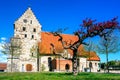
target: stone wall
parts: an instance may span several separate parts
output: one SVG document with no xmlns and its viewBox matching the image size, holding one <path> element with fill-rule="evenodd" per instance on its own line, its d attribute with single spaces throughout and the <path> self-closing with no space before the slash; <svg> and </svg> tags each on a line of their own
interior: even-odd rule
<svg viewBox="0 0 120 80">
<path fill-rule="evenodd" d="M 17 64 L 16 68 L 17 67 L 15 71 L 22 72 L 27 72 L 27 69 L 32 72 L 38 71 L 37 70 L 37 55 L 36 57 L 37 53 L 38 43 L 41 39 L 39 38 L 41 38 L 40 34 L 41 30 L 41 26 L 39 22 L 36 18 L 34 14 L 31 9 L 32 8 L 28 8 L 23 15 L 19 18 L 17 19 L 19 20 L 15 21 L 14 26 L 14 36 L 12 37 L 16 37 L 19 38 L 21 42 L 20 43 L 20 54 L 16 57 L 18 57 L 18 59 L 14 59 L 13 64 L 14 62 L 16 66 Z M 8 59 L 8 73 L 10 70 L 10 66 L 9 66 L 11 63 L 11 59 Z M 34 46 L 36 47 L 33 47 Z"/>
</svg>

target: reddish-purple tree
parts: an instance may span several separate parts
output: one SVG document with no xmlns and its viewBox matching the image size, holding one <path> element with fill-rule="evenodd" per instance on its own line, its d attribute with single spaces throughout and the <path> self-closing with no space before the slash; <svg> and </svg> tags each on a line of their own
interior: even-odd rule
<svg viewBox="0 0 120 80">
<path fill-rule="evenodd" d="M 76 75 L 78 74 L 77 65 L 77 52 L 80 45 L 85 44 L 87 44 L 83 41 L 89 37 L 93 37 L 97 35 L 102 36 L 112 31 L 117 28 L 118 28 L 118 23 L 117 18 L 112 18 L 114 19 L 105 22 L 101 22 L 95 23 L 96 20 L 88 19 L 83 20 L 83 22 L 81 26 L 80 24 L 80 29 L 78 31 L 74 32 L 74 35 L 78 37 L 78 41 L 74 42 L 73 44 L 65 45 L 65 41 L 63 41 L 63 36 L 62 38 L 61 33 L 58 32 L 60 31 L 53 32 L 51 33 L 55 36 L 58 36 L 59 38 L 58 42 L 59 41 L 60 41 L 64 49 L 71 49 L 73 52 L 73 56 L 71 60 L 72 60 L 73 66 L 73 74 Z"/>
</svg>

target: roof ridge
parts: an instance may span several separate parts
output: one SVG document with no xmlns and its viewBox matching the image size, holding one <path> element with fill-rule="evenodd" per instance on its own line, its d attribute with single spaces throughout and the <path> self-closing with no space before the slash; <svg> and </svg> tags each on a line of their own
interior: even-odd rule
<svg viewBox="0 0 120 80">
<path fill-rule="evenodd" d="M 69 35 L 74 36 L 76 35 L 70 34 L 60 33 L 63 35 Z M 52 33 L 47 31 L 42 31 L 40 32 L 50 33 Z"/>
</svg>

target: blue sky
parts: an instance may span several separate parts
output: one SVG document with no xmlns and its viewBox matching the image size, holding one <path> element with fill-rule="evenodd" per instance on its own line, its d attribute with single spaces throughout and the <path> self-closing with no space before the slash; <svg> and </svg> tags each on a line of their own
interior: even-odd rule
<svg viewBox="0 0 120 80">
<path fill-rule="evenodd" d="M 88 18 L 97 19 L 97 21 L 103 21 L 108 20 L 116 16 L 118 16 L 119 19 L 118 19 L 120 22 L 120 0 L 0 0 L 0 37 L 0 46 L 4 40 L 7 39 L 7 40 L 11 37 L 12 37 L 14 32 L 13 29 L 13 25 L 15 21 L 16 20 L 23 14 L 28 7 L 31 7 L 34 13 L 42 26 L 42 30 L 45 31 L 52 31 L 56 30 L 60 28 L 68 27 L 68 30 L 64 33 L 71 34 L 78 29 L 83 19 Z M 110 60 L 120 60 L 120 53 L 116 53 L 118 54 L 111 54 L 110 56 Z M 5 61 L 6 56 L 1 55 L 1 53 L 0 52 L 0 56 L 4 56 L 0 58 L 0 62 Z M 102 63 L 103 62 L 105 61 L 105 57 L 104 55 L 100 55 Z M 1 50 L 1 46 L 0 48 Z"/>
</svg>

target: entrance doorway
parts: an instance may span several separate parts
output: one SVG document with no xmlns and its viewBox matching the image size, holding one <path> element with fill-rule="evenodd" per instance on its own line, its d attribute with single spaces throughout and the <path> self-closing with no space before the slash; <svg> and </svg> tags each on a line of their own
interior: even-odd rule
<svg viewBox="0 0 120 80">
<path fill-rule="evenodd" d="M 51 57 L 48 57 L 48 63 L 49 71 L 52 71 L 52 61 Z"/>
<path fill-rule="evenodd" d="M 66 71 L 68 72 L 70 68 L 70 66 L 71 65 L 67 64 L 65 66 Z"/>
<path fill-rule="evenodd" d="M 27 64 L 26 67 L 26 71 L 32 71 L 32 65 L 31 64 Z"/>
</svg>

